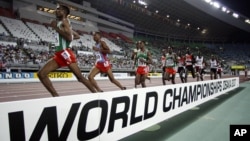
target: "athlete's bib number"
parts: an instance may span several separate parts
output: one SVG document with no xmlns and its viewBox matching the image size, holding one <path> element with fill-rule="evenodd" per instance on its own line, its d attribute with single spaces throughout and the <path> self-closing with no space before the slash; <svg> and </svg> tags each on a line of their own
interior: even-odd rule
<svg viewBox="0 0 250 141">
<path fill-rule="evenodd" d="M 188 58 L 186 60 L 186 65 L 192 65 L 192 60 Z"/>
<path fill-rule="evenodd" d="M 178 67 L 183 67 L 184 65 L 184 60 L 179 57 L 178 58 Z"/>
<path fill-rule="evenodd" d="M 104 63 L 104 67 L 108 67 L 109 65 L 109 61 L 105 61 Z"/>
<path fill-rule="evenodd" d="M 183 64 L 183 62 L 179 62 L 178 65 L 178 67 L 183 67 L 184 62 Z"/>
<path fill-rule="evenodd" d="M 61 53 L 62 57 L 66 60 L 70 59 L 70 55 L 66 49 L 65 51 L 64 51 Z"/>
<path fill-rule="evenodd" d="M 166 66 L 172 66 L 170 67 L 174 66 L 174 61 L 172 59 L 168 59 L 167 61 L 166 59 Z"/>
<path fill-rule="evenodd" d="M 142 58 L 139 58 L 138 61 L 138 66 L 146 66 L 146 63 L 140 60 L 143 60 L 141 59 L 145 60 Z"/>
<path fill-rule="evenodd" d="M 216 63 L 214 62 L 212 62 L 211 65 L 212 68 L 216 68 Z"/>
<path fill-rule="evenodd" d="M 98 61 L 102 61 L 101 54 L 99 53 L 97 53 L 95 54 L 96 58 L 97 63 Z"/>
<path fill-rule="evenodd" d="M 196 65 L 201 66 L 202 64 L 202 60 L 197 60 Z"/>
</svg>

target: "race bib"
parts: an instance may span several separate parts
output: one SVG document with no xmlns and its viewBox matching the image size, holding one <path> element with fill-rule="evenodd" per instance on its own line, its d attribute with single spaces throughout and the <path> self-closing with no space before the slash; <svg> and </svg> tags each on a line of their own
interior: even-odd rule
<svg viewBox="0 0 250 141">
<path fill-rule="evenodd" d="M 109 61 L 105 61 L 104 63 L 104 67 L 108 67 L 109 65 Z"/>
<path fill-rule="evenodd" d="M 167 61 L 166 59 L 166 66 L 174 66 L 174 61 L 172 59 L 168 59 Z"/>
<path fill-rule="evenodd" d="M 214 62 L 212 62 L 211 65 L 212 68 L 216 68 L 216 63 Z"/>
<path fill-rule="evenodd" d="M 64 59 L 66 60 L 70 59 L 70 55 L 67 50 L 64 50 L 61 54 Z"/>
<path fill-rule="evenodd" d="M 97 62 L 102 61 L 101 54 L 99 52 L 95 54 L 96 58 L 96 60 Z"/>
<path fill-rule="evenodd" d="M 139 60 L 144 58 L 139 58 L 138 61 L 138 66 L 146 66 L 146 63 Z"/>
<path fill-rule="evenodd" d="M 183 67 L 184 62 L 183 64 L 183 62 L 179 62 L 178 65 L 178 67 Z"/>
<path fill-rule="evenodd" d="M 192 60 L 190 59 L 186 59 L 186 62 L 192 62 Z"/>
<path fill-rule="evenodd" d="M 149 71 L 149 70 L 146 66 L 144 69 L 145 74 L 146 73 L 150 72 Z"/>
</svg>

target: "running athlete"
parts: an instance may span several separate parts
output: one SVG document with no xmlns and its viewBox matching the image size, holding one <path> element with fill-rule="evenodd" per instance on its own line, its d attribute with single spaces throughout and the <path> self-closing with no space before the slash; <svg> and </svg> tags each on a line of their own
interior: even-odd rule
<svg viewBox="0 0 250 141">
<path fill-rule="evenodd" d="M 166 66 L 165 67 L 166 61 L 166 49 L 163 49 L 162 52 L 161 61 L 161 65 L 160 66 L 162 69 L 162 82 L 165 83 L 165 78 L 164 77 Z"/>
<path fill-rule="evenodd" d="M 134 63 L 133 65 L 133 69 L 135 69 L 135 75 L 136 73 L 136 68 L 137 70 L 136 65 L 136 57 L 137 53 L 140 49 L 140 47 L 141 41 L 137 41 L 136 44 L 136 49 L 134 49 L 131 57 L 131 61 L 132 59 Z M 137 87 L 136 82 L 136 78 L 135 81 L 135 89 Z"/>
<path fill-rule="evenodd" d="M 172 85 L 173 84 L 175 84 L 175 78 L 176 72 L 175 68 L 177 60 L 177 56 L 173 51 L 172 47 L 168 47 L 168 53 L 166 55 L 166 60 L 165 65 L 166 67 L 163 77 L 164 78 L 163 85 L 166 85 L 165 80 L 168 80 L 169 82 L 170 78 L 171 78 Z M 171 77 L 170 76 L 171 74 Z"/>
<path fill-rule="evenodd" d="M 67 6 L 63 5 L 58 5 L 55 12 L 57 20 L 52 21 L 51 24 L 52 28 L 58 32 L 59 36 L 59 45 L 56 46 L 56 51 L 54 57 L 49 60 L 38 72 L 38 77 L 41 82 L 45 87 L 51 94 L 54 97 L 59 96 L 52 84 L 52 83 L 48 76 L 49 73 L 59 68 L 67 66 L 74 74 L 77 78 L 79 82 L 82 82 L 92 93 L 96 92 L 89 81 L 85 78 L 83 76 L 77 64 L 76 57 L 70 47 L 70 44 L 73 39 L 79 39 L 80 37 L 76 32 L 71 29 L 71 25 L 69 19 L 67 19 L 67 15 L 70 13 L 70 9 Z"/>
<path fill-rule="evenodd" d="M 137 41 L 139 42 L 136 42 L 136 49 L 134 49 L 132 54 L 131 59 L 132 60 L 134 61 L 134 67 L 136 63 L 136 57 L 137 53 L 140 49 L 140 47 L 141 41 Z"/>
<path fill-rule="evenodd" d="M 184 63 L 185 65 L 184 61 L 185 63 L 185 57 L 183 56 L 181 51 L 179 49 L 177 56 L 177 67 L 178 65 L 177 73 L 179 73 L 179 77 L 180 77 L 182 83 L 185 83 L 185 68 Z"/>
<path fill-rule="evenodd" d="M 133 50 L 133 53 L 131 58 L 134 62 L 134 68 L 136 68 L 135 65 L 137 64 L 136 55 L 137 53 L 140 49 L 141 41 L 137 41 L 139 42 L 136 42 L 136 49 Z M 149 69 L 149 64 L 147 64 L 147 72 L 148 72 L 146 76 L 146 80 L 147 78 L 151 83 L 151 78 L 149 77 L 150 67 Z M 135 81 L 135 83 L 135 89 L 137 86 Z M 135 72 L 136 74 L 136 69 Z"/>
<path fill-rule="evenodd" d="M 218 61 L 217 68 L 217 78 L 222 78 L 222 74 L 223 70 L 222 65 L 220 61 Z"/>
<path fill-rule="evenodd" d="M 202 82 L 203 80 L 202 71 L 204 59 L 202 55 L 201 57 L 201 54 L 199 50 L 198 55 L 195 60 L 195 64 L 196 74 L 197 80 L 198 82 L 200 78 Z"/>
<path fill-rule="evenodd" d="M 149 75 L 150 69 L 150 64 L 147 64 L 147 70 L 146 79 L 150 81 L 151 84 L 151 79 Z"/>
<path fill-rule="evenodd" d="M 216 79 L 217 79 L 217 61 L 214 56 L 215 55 L 211 55 L 210 64 L 210 78 L 211 80 Z"/>
<path fill-rule="evenodd" d="M 200 75 L 202 76 L 200 76 L 202 81 L 204 80 L 204 74 L 206 73 L 205 70 L 207 66 L 206 61 L 203 60 L 201 71 Z"/>
<path fill-rule="evenodd" d="M 111 51 L 109 47 L 107 46 L 105 42 L 101 40 L 101 33 L 97 32 L 95 34 L 94 32 L 93 38 L 96 43 L 97 44 L 93 47 L 94 53 L 96 57 L 96 62 L 94 67 L 92 68 L 88 77 L 89 80 L 95 89 L 99 92 L 103 92 L 97 84 L 94 78 L 97 74 L 102 73 L 106 73 L 110 81 L 120 88 L 121 90 L 125 90 L 127 88 L 125 87 L 124 87 L 114 78 L 111 67 L 110 63 L 107 57 L 107 55 L 111 53 Z"/>
<path fill-rule="evenodd" d="M 193 66 L 194 62 L 194 58 L 192 54 L 191 53 L 189 48 L 187 48 L 187 52 L 185 56 L 185 68 L 186 68 L 185 72 L 186 70 L 185 75 L 185 82 L 187 82 L 188 73 L 191 72 L 193 78 L 195 78 L 195 71 Z"/>
<path fill-rule="evenodd" d="M 248 70 L 246 65 L 245 67 L 245 71 L 244 69 L 245 75 L 245 79 L 249 78 L 248 77 Z"/>
<path fill-rule="evenodd" d="M 145 48 L 145 43 L 143 40 L 140 45 L 140 49 L 137 53 L 136 58 L 136 64 L 137 68 L 135 80 L 135 89 L 137 85 L 141 84 L 143 86 L 141 87 L 146 87 L 145 80 L 147 76 L 148 72 L 148 70 L 147 65 L 152 63 L 151 53 L 147 50 Z"/>
</svg>

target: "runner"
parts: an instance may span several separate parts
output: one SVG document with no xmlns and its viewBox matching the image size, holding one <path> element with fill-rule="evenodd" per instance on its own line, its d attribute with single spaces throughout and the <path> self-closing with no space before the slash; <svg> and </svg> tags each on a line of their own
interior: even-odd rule
<svg viewBox="0 0 250 141">
<path fill-rule="evenodd" d="M 184 61 L 185 63 L 185 56 L 183 56 L 181 50 L 179 50 L 177 56 L 177 64 L 178 68 L 177 69 L 177 73 L 179 73 L 179 77 L 180 77 L 182 83 L 185 83 L 185 68 L 184 63 L 185 65 Z"/>
<path fill-rule="evenodd" d="M 218 61 L 217 68 L 217 78 L 222 78 L 222 74 L 223 70 L 221 61 Z"/>
<path fill-rule="evenodd" d="M 176 72 L 175 68 L 177 60 L 177 56 L 173 51 L 172 47 L 168 47 L 168 53 L 166 55 L 166 67 L 163 77 L 164 75 L 163 79 L 164 77 L 163 85 L 166 85 L 165 80 L 169 80 L 168 81 L 171 79 L 172 84 L 175 84 L 175 78 Z M 170 76 L 171 74 L 171 78 Z"/>
<path fill-rule="evenodd" d="M 97 33 L 94 33 L 93 38 L 96 43 L 97 44 L 93 47 L 94 53 L 96 57 L 96 61 L 95 66 L 93 66 L 88 77 L 89 80 L 95 89 L 99 92 L 103 92 L 97 84 L 94 78 L 97 74 L 102 73 L 106 73 L 110 81 L 120 88 L 121 90 L 125 90 L 127 88 L 123 86 L 122 86 L 119 81 L 116 80 L 113 75 L 110 63 L 107 57 L 107 55 L 111 53 L 111 51 L 104 41 L 101 40 L 101 35 L 99 32 L 95 32 Z"/>
<path fill-rule="evenodd" d="M 135 69 L 135 74 L 136 76 L 137 66 L 136 68 L 137 61 L 136 57 L 137 53 L 140 49 L 140 47 L 141 41 L 137 41 L 136 43 L 136 47 L 133 51 L 131 58 L 133 61 L 134 62 L 133 69 Z M 136 85 L 133 87 L 137 88 L 137 85 L 136 78 L 134 84 Z"/>
<path fill-rule="evenodd" d="M 150 64 L 147 64 L 147 70 L 146 79 L 150 81 L 151 84 L 151 79 L 149 74 L 150 72 Z"/>
<path fill-rule="evenodd" d="M 202 71 L 204 59 L 203 55 L 202 57 L 200 51 L 198 51 L 198 55 L 195 60 L 195 67 L 197 80 L 198 82 L 201 78 L 201 81 L 203 81 Z"/>
<path fill-rule="evenodd" d="M 217 79 L 217 60 L 216 60 L 214 55 L 211 55 L 210 64 L 210 78 L 211 80 L 216 79 Z"/>
<path fill-rule="evenodd" d="M 137 53 L 140 49 L 140 47 L 141 41 L 137 41 L 139 42 L 136 42 L 136 47 L 133 51 L 131 58 L 131 60 L 135 61 L 134 62 L 134 66 L 136 63 L 136 57 Z"/>
<path fill-rule="evenodd" d="M 192 55 L 189 48 L 187 48 L 187 52 L 185 56 L 185 69 L 186 67 L 185 74 L 185 82 L 187 82 L 188 73 L 191 72 L 193 78 L 195 78 L 195 71 L 193 65 L 195 61 L 194 58 L 193 53 Z"/>
<path fill-rule="evenodd" d="M 143 86 L 141 87 L 146 87 L 145 80 L 147 76 L 148 72 L 148 70 L 147 65 L 152 63 L 151 53 L 146 49 L 145 48 L 145 42 L 143 41 L 141 41 L 140 45 L 140 49 L 137 53 L 136 58 L 136 66 L 137 68 L 135 80 L 135 89 L 137 84 L 138 85 L 140 84 Z"/>
<path fill-rule="evenodd" d="M 203 61 L 200 75 L 201 80 L 204 81 L 204 76 L 206 72 L 205 73 L 206 66 L 207 68 L 207 63 L 204 61 Z"/>
<path fill-rule="evenodd" d="M 54 97 L 59 96 L 57 92 L 53 86 L 51 81 L 48 76 L 49 73 L 59 68 L 67 66 L 74 74 L 78 80 L 78 81 L 83 83 L 92 93 L 96 92 L 89 81 L 85 78 L 83 76 L 77 64 L 76 57 L 72 50 L 70 46 L 71 41 L 74 39 L 79 39 L 80 37 L 76 32 L 71 29 L 71 25 L 69 19 L 67 19 L 67 15 L 70 13 L 70 9 L 67 6 L 63 5 L 58 5 L 55 12 L 57 20 L 52 21 L 51 24 L 52 28 L 58 32 L 59 36 L 59 45 L 56 46 L 56 51 L 54 57 L 47 62 L 38 72 L 38 77 L 41 82 L 45 87 L 51 94 Z"/>
<path fill-rule="evenodd" d="M 162 69 L 162 80 L 164 86 L 165 83 L 165 78 L 164 78 L 166 66 L 165 67 L 166 63 L 166 49 L 163 49 L 162 52 L 161 61 L 161 65 L 160 66 Z"/>
</svg>

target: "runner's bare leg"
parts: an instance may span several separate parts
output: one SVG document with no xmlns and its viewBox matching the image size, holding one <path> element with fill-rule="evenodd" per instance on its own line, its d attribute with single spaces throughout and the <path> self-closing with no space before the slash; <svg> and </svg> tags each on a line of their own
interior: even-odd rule
<svg viewBox="0 0 250 141">
<path fill-rule="evenodd" d="M 140 85 L 141 83 L 141 75 L 137 73 L 136 72 L 135 81 L 135 86 Z M 136 88 L 137 87 L 135 87 L 135 88 Z"/>
<path fill-rule="evenodd" d="M 141 77 L 140 81 L 143 88 L 147 87 L 146 86 L 145 82 L 146 78 L 146 74 L 142 74 L 144 75 L 141 75 Z"/>
<path fill-rule="evenodd" d="M 109 80 L 117 86 L 122 90 L 126 89 L 126 87 L 124 87 L 120 84 L 121 83 L 114 78 L 114 77 L 111 69 L 110 68 L 107 72 L 107 74 L 109 78 Z"/>
<path fill-rule="evenodd" d="M 101 90 L 96 81 L 94 78 L 99 72 L 100 74 L 100 70 L 98 68 L 94 67 L 93 67 L 90 72 L 88 78 L 90 82 L 93 86 L 98 92 L 103 92 L 103 90 Z"/>
<path fill-rule="evenodd" d="M 52 84 L 52 83 L 48 76 L 49 73 L 59 68 L 59 67 L 55 60 L 51 59 L 38 71 L 38 77 L 41 82 L 45 87 L 51 94 L 54 97 L 59 96 L 54 87 Z"/>
<path fill-rule="evenodd" d="M 95 93 L 96 91 L 92 85 L 91 85 L 90 81 L 85 78 L 82 74 L 80 69 L 77 64 L 78 63 L 72 63 L 68 66 L 69 68 L 74 74 L 77 78 L 79 82 L 80 82 L 86 86 L 92 93 Z"/>
</svg>

